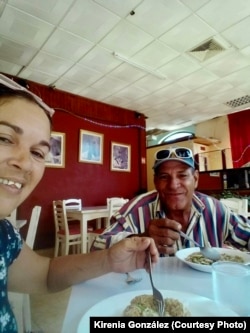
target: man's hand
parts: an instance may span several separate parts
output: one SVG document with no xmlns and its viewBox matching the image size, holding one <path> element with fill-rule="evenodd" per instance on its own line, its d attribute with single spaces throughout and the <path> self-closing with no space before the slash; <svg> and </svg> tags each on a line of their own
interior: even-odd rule
<svg viewBox="0 0 250 333">
<path fill-rule="evenodd" d="M 179 232 L 178 231 L 182 228 L 181 224 L 173 220 L 166 218 L 161 218 L 159 219 L 155 219 L 150 222 L 148 230 L 148 236 L 154 239 L 155 242 L 159 252 L 162 254 L 174 254 L 175 252 L 174 245 L 176 241 L 180 238 Z"/>
</svg>

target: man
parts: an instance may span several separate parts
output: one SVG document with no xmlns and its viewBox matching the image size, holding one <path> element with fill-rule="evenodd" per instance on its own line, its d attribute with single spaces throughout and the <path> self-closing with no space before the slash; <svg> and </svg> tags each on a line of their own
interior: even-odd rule
<svg viewBox="0 0 250 333">
<path fill-rule="evenodd" d="M 110 247 L 119 240 L 136 235 L 144 236 L 147 235 L 154 239 L 159 251 L 162 255 L 172 255 L 179 249 L 194 246 L 190 241 L 181 238 L 178 231 L 181 230 L 189 235 L 201 245 L 210 245 L 216 247 L 222 247 L 226 242 L 231 244 L 237 248 L 246 248 L 250 237 L 250 225 L 248 219 L 233 213 L 218 200 L 210 196 L 197 192 L 196 189 L 198 184 L 199 172 L 195 168 L 195 164 L 192 152 L 189 148 L 179 147 L 161 150 L 156 153 L 154 167 L 153 165 L 155 190 L 136 197 L 123 206 L 111 219 L 111 225 L 103 234 L 96 238 L 92 246 L 91 251 Z"/>
</svg>

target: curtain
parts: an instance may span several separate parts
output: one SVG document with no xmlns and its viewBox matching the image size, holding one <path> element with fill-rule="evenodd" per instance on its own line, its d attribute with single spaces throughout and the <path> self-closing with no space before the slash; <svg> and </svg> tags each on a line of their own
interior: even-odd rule
<svg viewBox="0 0 250 333">
<path fill-rule="evenodd" d="M 250 109 L 239 112 L 234 113 L 228 115 L 228 119 L 230 135 L 231 146 L 232 152 L 233 167 L 238 168 L 244 166 L 250 166 L 250 113 Z M 249 163 L 248 165 L 245 164 Z"/>
</svg>

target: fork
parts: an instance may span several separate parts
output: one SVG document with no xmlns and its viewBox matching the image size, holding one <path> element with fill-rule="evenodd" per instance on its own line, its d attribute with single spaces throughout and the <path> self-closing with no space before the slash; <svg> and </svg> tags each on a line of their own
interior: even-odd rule
<svg viewBox="0 0 250 333">
<path fill-rule="evenodd" d="M 126 279 L 126 283 L 129 284 L 134 284 L 142 280 L 142 278 L 137 278 L 133 277 L 130 273 L 126 272 L 127 277 Z"/>
<path fill-rule="evenodd" d="M 150 280 L 153 292 L 153 296 L 154 300 L 158 307 L 158 312 L 161 318 L 162 316 L 163 318 L 165 311 L 165 302 L 163 296 L 159 290 L 154 286 L 152 275 L 152 271 L 151 256 L 149 251 L 147 252 L 147 256 L 149 267 L 149 272 Z"/>
</svg>

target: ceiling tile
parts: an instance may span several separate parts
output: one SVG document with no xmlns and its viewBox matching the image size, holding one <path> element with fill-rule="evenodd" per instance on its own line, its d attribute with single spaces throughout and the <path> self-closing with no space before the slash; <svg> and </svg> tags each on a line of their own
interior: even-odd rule
<svg viewBox="0 0 250 333">
<path fill-rule="evenodd" d="M 60 58 L 50 54 L 43 52 L 41 52 L 37 55 L 36 55 L 29 65 L 30 68 L 39 68 L 42 72 L 54 75 L 59 75 L 59 76 L 66 72 L 73 64 L 71 61 Z"/>
<path fill-rule="evenodd" d="M 127 20 L 141 29 L 153 36 L 158 37 L 162 35 L 162 33 L 166 31 L 178 23 L 191 14 L 191 10 L 178 1 L 166 0 L 157 0 L 157 5 L 155 0 L 148 0 L 146 1 L 142 1 L 140 5 L 135 9 L 135 15 L 127 17 Z M 158 23 L 161 22 L 161 24 Z"/>
<path fill-rule="evenodd" d="M 172 81 L 167 78 L 165 80 L 161 80 L 158 78 L 152 75 L 147 75 L 142 78 L 134 82 L 131 86 L 131 88 L 135 87 L 139 87 L 149 92 L 153 93 L 164 87 L 172 82 Z"/>
<path fill-rule="evenodd" d="M 60 24 L 61 27 L 68 31 L 87 39 L 88 40 L 93 42 L 97 42 L 101 40 L 119 21 L 119 17 L 111 12 L 100 6 L 91 0 L 76 0 L 67 14 L 63 20 Z"/>
<path fill-rule="evenodd" d="M 159 71 L 164 74 L 170 79 L 174 81 L 178 80 L 200 69 L 201 65 L 196 61 L 187 56 L 179 56 L 165 65 L 160 68 Z"/>
<path fill-rule="evenodd" d="M 145 0 L 128 0 L 124 1 L 110 0 L 93 0 L 93 1 L 121 17 L 125 17 L 135 8 L 141 3 Z"/>
<path fill-rule="evenodd" d="M 235 88 L 237 85 L 241 85 L 249 81 L 250 73 L 250 66 L 246 67 L 242 68 L 244 69 L 238 70 L 238 71 L 224 77 L 224 79 L 225 81 L 231 83 Z"/>
<path fill-rule="evenodd" d="M 87 87 L 88 85 L 92 85 L 92 84 L 103 76 L 100 72 L 90 67 L 91 68 L 82 65 L 76 64 L 70 68 L 64 76 L 67 80 L 71 80 L 77 82 L 78 82 L 81 87 L 81 89 Z"/>
<path fill-rule="evenodd" d="M 201 7 L 205 4 L 211 0 L 178 0 L 180 1 L 188 7 L 195 11 Z"/>
<path fill-rule="evenodd" d="M 20 65 L 14 64 L 13 63 L 2 60 L 0 60 L 0 72 L 7 74 L 9 74 L 15 76 L 16 76 L 22 67 Z"/>
<path fill-rule="evenodd" d="M 68 32 L 61 29 L 56 29 L 50 37 L 49 39 L 44 45 L 42 49 L 47 52 L 56 56 L 74 61 L 77 61 L 83 57 L 94 45 L 93 43 L 73 34 Z M 64 46 L 67 45 L 67 47 Z"/>
<path fill-rule="evenodd" d="M 57 78 L 57 76 L 53 75 L 50 73 L 44 73 L 34 68 L 35 69 L 30 69 L 26 68 L 22 71 L 22 75 L 20 77 L 24 78 L 25 79 L 43 84 L 49 86 L 49 85 L 53 85 L 54 82 Z"/>
<path fill-rule="evenodd" d="M 244 0 L 174 0 L 128 0 L 124 1 L 110 0 L 8 0 L 0 20 L 0 72 L 13 75 L 83 96 L 145 114 L 147 118 L 146 126 L 153 126 L 173 130 L 211 118 L 235 112 L 239 109 L 224 105 L 228 100 L 249 94 L 250 60 L 250 38 L 247 32 L 250 24 L 250 1 Z M 115 51 L 135 64 L 129 64 L 115 56 Z M 158 78 L 152 71 L 162 74 L 166 78 Z M 200 51 L 190 52 L 199 46 Z"/>
<path fill-rule="evenodd" d="M 8 0 L 8 4 L 14 7 L 26 12 L 31 15 L 53 24 L 56 25 L 62 18 L 70 7 L 74 2 L 74 0 L 32 0 L 33 1 L 27 0 Z"/>
<path fill-rule="evenodd" d="M 243 55 L 237 51 L 235 51 L 214 62 L 206 66 L 206 70 L 207 69 L 216 75 L 220 77 L 223 77 L 228 75 L 250 65 L 250 58 Z"/>
<path fill-rule="evenodd" d="M 37 53 L 37 49 L 18 43 L 14 41 L 3 38 L 0 38 L 0 59 L 1 59 L 8 62 L 22 66 L 24 66 L 31 61 L 31 60 L 35 55 Z"/>
<path fill-rule="evenodd" d="M 121 21 L 109 34 L 100 41 L 100 45 L 110 50 L 121 54 L 126 57 L 130 57 L 140 50 L 149 44 L 153 39 L 153 37 L 136 27 L 125 21 Z"/>
<path fill-rule="evenodd" d="M 214 81 L 218 79 L 218 76 L 215 75 L 207 70 L 201 69 L 183 78 L 178 81 L 179 84 L 184 86 L 190 89 L 196 89 L 210 82 Z"/>
<path fill-rule="evenodd" d="M 143 89 L 138 87 L 134 87 L 134 89 L 125 88 L 121 90 L 119 90 L 116 94 L 116 96 L 121 97 L 119 96 L 127 98 L 131 100 L 135 100 L 139 98 L 148 94 L 148 92 L 147 91 Z"/>
<path fill-rule="evenodd" d="M 239 89 L 233 88 L 230 90 L 229 88 L 228 90 L 218 94 L 215 94 L 215 95 L 210 98 L 213 99 L 224 104 L 234 99 L 239 98 L 245 95 L 244 92 Z"/>
<path fill-rule="evenodd" d="M 250 17 L 248 17 L 243 20 L 224 31 L 222 32 L 222 36 L 223 36 L 230 42 L 235 46 L 240 49 L 245 47 L 249 45 L 250 41 L 250 34 L 248 33 L 244 33 L 244 31 L 247 32 L 249 31 L 250 21 Z"/>
<path fill-rule="evenodd" d="M 154 69 L 156 69 L 160 67 L 178 56 L 179 56 L 179 53 L 174 50 L 170 48 L 165 44 L 159 41 L 155 40 L 149 44 L 131 58 L 133 61 L 147 67 Z"/>
<path fill-rule="evenodd" d="M 172 83 L 153 93 L 153 97 L 158 101 L 160 99 L 162 99 L 162 97 L 168 100 L 170 100 L 174 98 L 182 95 L 185 94 L 191 90 L 177 83 L 173 82 Z"/>
<path fill-rule="evenodd" d="M 60 89 L 61 90 L 70 92 L 74 94 L 80 94 L 82 90 L 83 90 L 85 86 L 82 86 L 78 81 L 74 81 L 66 78 L 67 77 L 63 77 L 63 78 L 58 79 L 55 84 L 56 89 Z"/>
<path fill-rule="evenodd" d="M 202 42 L 207 40 L 215 34 L 215 30 L 211 28 L 208 24 L 195 15 L 191 15 L 179 24 L 168 31 L 160 37 L 160 40 L 167 44 L 167 45 L 180 52 L 186 51 L 197 46 Z"/>
<path fill-rule="evenodd" d="M 217 79 L 219 80 L 213 81 L 213 82 L 201 87 L 196 90 L 197 92 L 205 95 L 208 97 L 214 96 L 214 94 L 217 94 L 229 89 L 233 88 L 232 84 L 229 83 L 222 79 Z"/>
<path fill-rule="evenodd" d="M 91 87 L 97 89 L 105 91 L 107 91 L 109 92 L 105 95 L 107 96 L 112 95 L 117 92 L 118 92 L 116 95 L 119 96 L 119 92 L 122 89 L 127 86 L 127 82 L 123 80 L 119 79 L 117 79 L 108 75 L 106 75 L 91 85 Z"/>
<path fill-rule="evenodd" d="M 2 35 L 3 37 L 8 38 L 21 44 L 22 43 L 32 47 L 39 48 L 46 40 L 49 36 L 53 30 L 53 25 L 47 23 L 20 11 L 16 9 L 7 6 L 1 17 L 0 22 L 0 36 Z"/>
<path fill-rule="evenodd" d="M 226 29 L 231 26 L 237 22 L 250 15 L 250 9 L 249 2 L 245 0 L 229 0 L 225 1 L 211 0 L 200 9 L 197 11 L 197 15 L 198 15 L 203 19 L 210 25 L 220 32 Z"/>
</svg>

